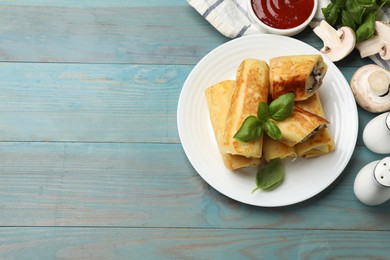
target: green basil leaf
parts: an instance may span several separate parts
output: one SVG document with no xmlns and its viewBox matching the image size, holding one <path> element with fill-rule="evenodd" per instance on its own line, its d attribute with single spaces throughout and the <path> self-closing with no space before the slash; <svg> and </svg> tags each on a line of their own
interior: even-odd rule
<svg viewBox="0 0 390 260">
<path fill-rule="evenodd" d="M 353 2 L 355 2 L 355 0 L 346 0 L 345 3 L 344 7 L 347 11 L 348 10 L 350 9 Z"/>
<path fill-rule="evenodd" d="M 349 12 L 344 10 L 343 12 L 342 10 L 342 24 L 345 26 L 347 26 L 351 28 L 351 29 L 355 31 L 356 29 L 355 23 L 350 13 Z"/>
<path fill-rule="evenodd" d="M 264 102 L 260 102 L 258 108 L 257 116 L 260 122 L 265 122 L 268 117 L 269 119 L 269 108 L 268 104 Z"/>
<path fill-rule="evenodd" d="M 376 0 L 355 0 L 357 4 L 363 7 L 374 7 L 372 6 L 376 5 Z"/>
<path fill-rule="evenodd" d="M 261 137 L 261 136 L 263 133 L 263 125 L 261 125 L 257 127 L 255 131 L 256 131 L 256 136 Z"/>
<path fill-rule="evenodd" d="M 376 15 L 373 11 L 372 13 L 368 14 L 363 23 L 363 24 L 360 25 L 356 31 L 356 41 L 359 42 L 363 41 L 370 38 L 370 37 L 374 35 L 375 31 L 375 23 Z"/>
<path fill-rule="evenodd" d="M 390 0 L 379 0 L 378 3 L 379 6 L 382 7 L 386 6 L 390 6 Z"/>
<path fill-rule="evenodd" d="M 271 118 L 277 121 L 281 121 L 285 119 L 291 115 L 293 111 L 294 101 L 294 94 L 292 93 L 288 93 L 280 96 L 269 105 L 269 113 Z"/>
<path fill-rule="evenodd" d="M 336 3 L 340 10 L 341 9 L 345 6 L 345 4 L 346 0 L 336 0 Z"/>
<path fill-rule="evenodd" d="M 276 140 L 280 140 L 282 135 L 281 131 L 278 126 L 269 119 L 265 122 L 265 128 L 267 133 L 272 139 Z"/>
<path fill-rule="evenodd" d="M 321 9 L 326 21 L 331 25 L 334 26 L 336 26 L 339 20 L 340 9 L 337 3 L 335 2 L 330 2 L 326 7 Z"/>
<path fill-rule="evenodd" d="M 347 10 L 350 14 L 350 15 L 356 24 L 359 25 L 362 23 L 363 17 L 365 13 L 366 10 L 367 9 L 357 3 L 356 1 L 352 1 L 348 2 L 347 0 L 346 7 L 346 12 Z"/>
<path fill-rule="evenodd" d="M 259 126 L 261 129 L 262 127 L 261 123 L 256 116 L 248 116 L 244 121 L 240 128 L 234 136 L 233 138 L 235 139 L 243 142 L 247 142 L 258 139 L 263 131 L 258 130 Z"/>
<path fill-rule="evenodd" d="M 256 175 L 256 186 L 257 186 L 254 191 L 258 189 L 270 190 L 275 188 L 282 183 L 284 176 L 284 168 L 281 159 L 277 158 L 272 160 L 267 164 L 262 165 Z"/>
</svg>

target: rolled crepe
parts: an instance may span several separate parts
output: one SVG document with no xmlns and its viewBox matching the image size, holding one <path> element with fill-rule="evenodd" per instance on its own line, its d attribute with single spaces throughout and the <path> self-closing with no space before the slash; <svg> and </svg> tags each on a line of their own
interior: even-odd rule
<svg viewBox="0 0 390 260">
<path fill-rule="evenodd" d="M 295 147 L 293 146 L 289 146 L 278 141 L 276 141 L 271 138 L 267 135 L 264 135 L 263 142 L 263 153 L 264 159 L 268 162 L 274 159 L 278 158 L 282 159 L 287 158 L 295 158 L 297 157 L 297 153 L 295 151 Z"/>
<path fill-rule="evenodd" d="M 310 112 L 304 110 L 298 106 L 294 106 L 294 110 L 290 117 L 282 121 L 272 121 L 277 125 L 281 131 L 282 135 L 280 142 L 285 144 L 289 146 L 294 146 L 299 143 L 303 142 L 322 128 L 325 127 L 328 122 L 327 120 L 317 115 Z"/>
<path fill-rule="evenodd" d="M 286 93 L 293 92 L 295 95 L 295 101 L 305 100 L 314 94 L 322 84 L 325 75 L 327 70 L 327 66 L 321 55 L 299 55 L 295 56 L 283 56 L 270 59 L 270 79 L 271 83 L 270 90 L 272 99 L 275 99 L 281 95 Z"/>
<path fill-rule="evenodd" d="M 333 139 L 328 128 L 324 127 L 312 136 L 305 141 L 296 145 L 295 149 L 298 155 L 307 158 L 315 157 L 329 153 L 335 150 L 335 144 Z M 314 95 L 307 100 L 294 103 L 295 105 L 310 112 L 314 113 L 322 117 L 326 117 L 325 116 L 320 99 L 319 93 L 315 93 Z"/>
<path fill-rule="evenodd" d="M 249 158 L 242 156 L 238 155 L 234 155 L 228 154 L 221 152 L 221 147 L 223 138 L 223 134 L 227 115 L 230 105 L 235 81 L 231 80 L 226 80 L 209 87 L 205 91 L 210 117 L 211 122 L 218 147 L 221 153 L 222 157 L 224 163 L 227 168 L 233 170 L 244 167 L 259 165 L 261 160 L 257 158 Z"/>
<path fill-rule="evenodd" d="M 251 115 L 257 115 L 257 111 L 259 102 L 268 102 L 269 82 L 269 68 L 266 62 L 255 59 L 245 59 L 240 65 L 237 71 L 236 78 L 236 84 L 232 96 L 231 105 L 227 116 L 224 134 L 223 147 L 224 153 L 236 155 L 241 155 L 250 158 L 260 158 L 262 155 L 262 137 L 256 140 L 248 142 L 242 142 L 233 138 L 246 118 Z"/>
</svg>

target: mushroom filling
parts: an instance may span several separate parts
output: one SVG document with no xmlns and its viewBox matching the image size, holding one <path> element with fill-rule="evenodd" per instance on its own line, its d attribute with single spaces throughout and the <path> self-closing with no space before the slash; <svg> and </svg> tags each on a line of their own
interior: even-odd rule
<svg viewBox="0 0 390 260">
<path fill-rule="evenodd" d="M 323 77 L 322 75 L 323 67 L 320 63 L 317 63 L 311 73 L 308 79 L 307 84 L 307 91 L 309 94 L 315 91 L 321 86 Z"/>
<path fill-rule="evenodd" d="M 326 127 L 325 123 L 324 125 L 321 125 L 319 126 L 311 132 L 303 139 L 298 143 L 306 142 L 305 141 L 307 140 L 321 129 L 324 127 Z"/>
</svg>

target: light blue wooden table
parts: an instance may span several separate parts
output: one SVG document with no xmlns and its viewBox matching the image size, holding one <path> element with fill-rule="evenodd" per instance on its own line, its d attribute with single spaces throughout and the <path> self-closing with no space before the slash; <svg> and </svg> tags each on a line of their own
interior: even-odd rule
<svg viewBox="0 0 390 260">
<path fill-rule="evenodd" d="M 77 0 L 2 0 L 0 7 L 0 259 L 369 259 L 390 259 L 390 203 L 372 208 L 357 202 L 352 189 L 355 176 L 366 163 L 383 158 L 371 152 L 363 145 L 361 134 L 363 127 L 374 115 L 359 108 L 359 134 L 355 151 L 346 169 L 330 187 L 313 198 L 297 205 L 279 208 L 253 207 L 231 200 L 207 185 L 191 166 L 181 146 L 177 130 L 176 112 L 179 95 L 184 82 L 194 65 L 208 52 L 229 40 L 222 36 L 183 0 L 113 1 Z M 359 59 L 355 52 L 337 65 L 348 81 L 357 68 L 371 61 Z M 319 49 L 322 43 L 309 29 L 295 37 Z"/>
</svg>

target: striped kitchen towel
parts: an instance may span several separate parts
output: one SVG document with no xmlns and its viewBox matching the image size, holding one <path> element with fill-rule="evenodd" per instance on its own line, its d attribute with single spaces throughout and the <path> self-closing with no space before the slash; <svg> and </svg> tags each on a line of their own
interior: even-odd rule
<svg viewBox="0 0 390 260">
<path fill-rule="evenodd" d="M 214 27 L 225 36 L 231 38 L 236 38 L 245 35 L 260 33 L 266 33 L 263 29 L 257 26 L 252 20 L 248 12 L 248 1 L 242 0 L 188 0 L 186 1 Z M 319 21 L 323 19 L 321 8 L 328 4 L 329 0 L 320 0 L 319 7 L 315 17 L 310 25 L 313 27 L 317 25 Z"/>
<path fill-rule="evenodd" d="M 230 38 L 237 38 L 246 35 L 262 33 L 266 33 L 263 29 L 258 27 L 252 20 L 247 10 L 249 7 L 246 0 L 187 0 L 188 3 L 200 14 L 214 27 L 223 35 Z M 313 29 L 324 18 L 321 9 L 322 8 L 327 6 L 330 0 L 319 0 L 318 9 L 315 16 L 310 25 Z M 390 69 L 390 61 L 383 61 L 378 54 L 370 57 L 375 63 L 387 69 Z M 383 10 L 382 20 L 389 23 L 390 17 L 390 8 L 388 8 Z"/>
<path fill-rule="evenodd" d="M 253 34 L 258 33 L 265 33 L 261 28 L 257 27 L 255 23 L 252 22 L 250 17 L 247 11 L 247 6 L 246 1 L 240 0 L 187 0 L 188 3 L 193 7 L 213 26 L 221 33 L 225 36 L 231 38 L 236 38 L 245 35 Z"/>
</svg>

